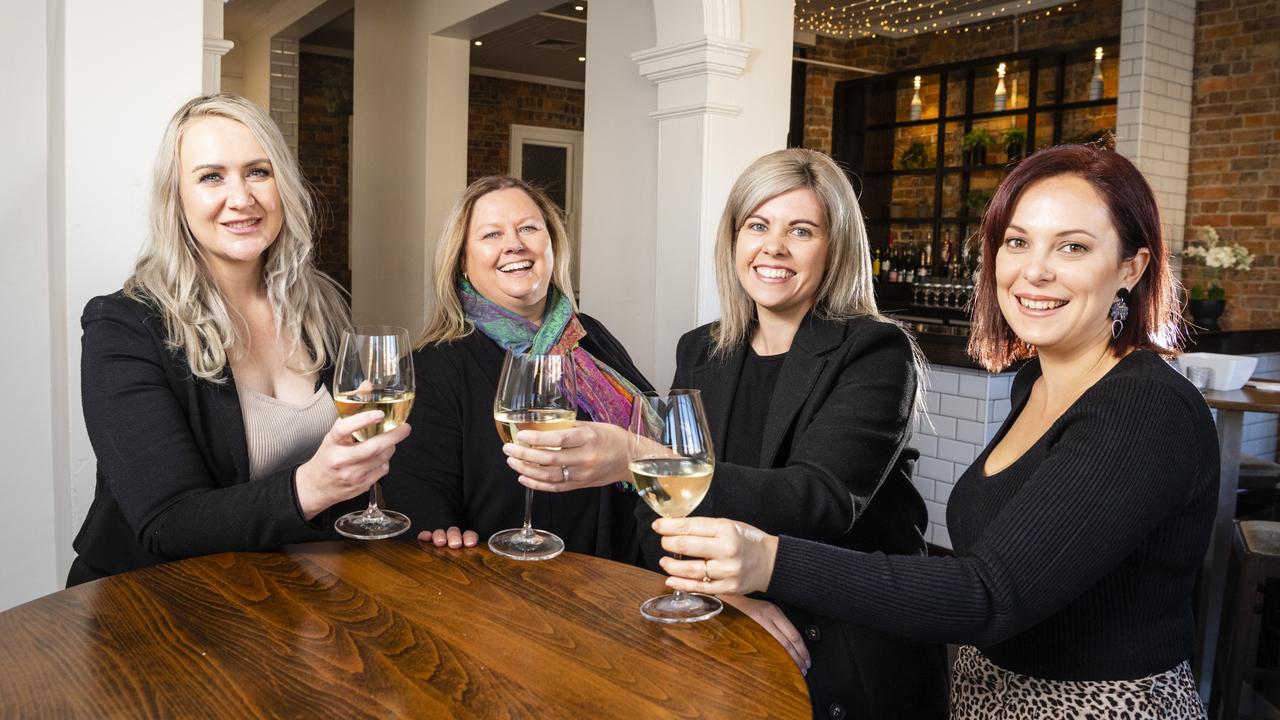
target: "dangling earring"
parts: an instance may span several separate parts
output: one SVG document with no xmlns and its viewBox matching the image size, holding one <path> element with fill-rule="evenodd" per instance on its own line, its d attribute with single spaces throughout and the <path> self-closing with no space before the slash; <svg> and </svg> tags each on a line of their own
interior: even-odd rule
<svg viewBox="0 0 1280 720">
<path fill-rule="evenodd" d="M 1129 314 L 1129 307 L 1125 300 L 1129 293 L 1129 289 L 1122 287 L 1117 293 L 1117 295 L 1110 308 L 1110 317 L 1112 321 L 1112 334 L 1114 340 L 1123 331 L 1123 325 Z"/>
</svg>

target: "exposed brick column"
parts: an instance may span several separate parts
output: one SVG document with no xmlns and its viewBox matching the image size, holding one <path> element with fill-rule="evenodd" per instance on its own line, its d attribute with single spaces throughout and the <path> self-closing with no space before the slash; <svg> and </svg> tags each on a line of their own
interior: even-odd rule
<svg viewBox="0 0 1280 720">
<path fill-rule="evenodd" d="M 270 110 L 272 117 L 279 126 L 289 147 L 296 155 L 298 151 L 298 87 L 299 41 L 273 38 L 271 42 L 270 99 Z"/>
</svg>

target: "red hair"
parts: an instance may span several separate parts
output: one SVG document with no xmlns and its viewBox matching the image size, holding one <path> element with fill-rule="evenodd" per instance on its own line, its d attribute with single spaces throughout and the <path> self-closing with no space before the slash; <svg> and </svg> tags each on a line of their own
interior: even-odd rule
<svg viewBox="0 0 1280 720">
<path fill-rule="evenodd" d="M 1133 349 L 1149 349 L 1169 357 L 1176 354 L 1181 344 L 1184 326 L 1175 302 L 1176 290 L 1161 229 L 1159 211 L 1153 191 L 1141 173 L 1129 160 L 1114 151 L 1092 145 L 1063 145 L 1039 151 L 1017 165 L 996 190 L 982 221 L 978 237 L 981 244 L 981 260 L 975 289 L 971 333 L 968 346 L 969 354 L 988 370 L 996 372 L 1017 361 L 1033 356 L 1036 350 L 1017 338 L 1004 318 L 997 301 L 994 261 L 1022 191 L 1037 181 L 1061 175 L 1077 176 L 1090 184 L 1108 208 L 1111 222 L 1119 237 L 1122 260 L 1132 258 L 1141 247 L 1149 249 L 1150 262 L 1126 299 L 1130 312 L 1119 335 L 1110 341 L 1113 351 L 1122 356 Z"/>
</svg>

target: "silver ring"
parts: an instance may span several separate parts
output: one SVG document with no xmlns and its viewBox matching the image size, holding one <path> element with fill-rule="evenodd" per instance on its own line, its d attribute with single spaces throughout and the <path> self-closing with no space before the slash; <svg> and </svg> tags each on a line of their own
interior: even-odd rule
<svg viewBox="0 0 1280 720">
<path fill-rule="evenodd" d="M 568 483 L 570 478 L 570 472 L 568 467 L 562 464 L 562 478 L 565 483 Z"/>
</svg>

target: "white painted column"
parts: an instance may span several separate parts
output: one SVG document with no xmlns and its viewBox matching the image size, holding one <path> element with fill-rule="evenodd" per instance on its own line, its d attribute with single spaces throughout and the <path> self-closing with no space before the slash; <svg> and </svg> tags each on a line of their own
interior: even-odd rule
<svg viewBox="0 0 1280 720">
<path fill-rule="evenodd" d="M 350 247 L 355 321 L 404 325 L 415 337 L 424 326 L 434 246 L 448 208 L 465 186 L 469 40 L 432 34 L 433 26 L 426 4 L 410 0 L 391 0 L 357 7 L 355 20 L 354 103 L 352 143 L 351 230 Z"/>
<path fill-rule="evenodd" d="M 3 486 L 4 506 L 16 511 L 0 527 L 0 609 L 60 588 L 72 558 L 71 541 L 93 498 L 96 471 L 80 408 L 80 313 L 88 298 L 120 289 L 144 240 L 152 163 L 165 123 L 181 103 L 202 91 L 203 0 L 138 0 L 128 14 L 113 5 L 82 0 L 35 0 L 8 4 L 0 12 L 0 67 L 23 67 L 23 73 L 0 73 L 0 92 L 23 112 L 3 114 L 0 137 L 21 139 L 8 150 L 15 168 L 0 181 L 0 213 L 9 232 L 4 233 L 3 296 L 8 307 L 21 309 L 11 321 L 3 362 L 13 408 L 22 408 L 1 418 L 0 436 L 9 464 Z M 120 78 L 147 79 L 131 83 L 127 102 L 121 102 Z M 112 52 L 102 53 L 103 38 L 112 38 Z"/>
<path fill-rule="evenodd" d="M 638 368 L 657 386 L 664 387 L 672 376 L 656 374 L 655 323 L 656 289 L 660 283 L 656 255 L 657 122 L 648 115 L 657 107 L 657 88 L 637 73 L 631 53 L 654 46 L 655 39 L 653 6 L 633 0 L 592 0 L 588 27 L 585 76 L 583 189 L 579 256 L 581 303 L 583 311 L 600 320 L 627 348 Z"/>
<path fill-rule="evenodd" d="M 729 189 L 741 170 L 758 156 L 785 146 L 789 117 L 792 29 L 792 4 L 757 0 L 705 0 L 701 4 L 678 0 L 654 0 L 657 46 L 633 55 L 642 74 L 658 86 L 658 103 L 651 115 L 658 123 L 657 216 L 656 260 L 660 273 L 655 290 L 655 382 L 661 384 L 674 373 L 676 343 L 682 332 L 720 317 L 713 258 L 715 235 Z"/>
<path fill-rule="evenodd" d="M 1195 18 L 1195 0 L 1124 0 L 1122 17 L 1117 114 L 1117 150 L 1136 164 L 1150 182 L 1157 197 L 1167 240 L 1173 253 L 1181 252 L 1185 224 L 1189 150 L 1187 140 L 1190 130 Z"/>
<path fill-rule="evenodd" d="M 221 87 L 222 57 L 234 47 L 234 43 L 224 38 L 224 6 L 228 0 L 204 0 L 204 29 L 202 91 L 206 94 L 218 93 Z"/>
</svg>

